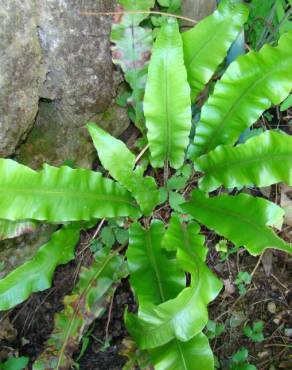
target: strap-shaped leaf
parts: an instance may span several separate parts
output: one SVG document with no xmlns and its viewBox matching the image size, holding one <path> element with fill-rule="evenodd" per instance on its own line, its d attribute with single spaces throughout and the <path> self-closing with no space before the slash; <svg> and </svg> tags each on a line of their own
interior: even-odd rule
<svg viewBox="0 0 292 370">
<path fill-rule="evenodd" d="M 185 286 L 186 281 L 184 272 L 179 268 L 175 259 L 169 259 L 165 253 L 161 246 L 162 239 L 164 235 L 164 224 L 157 220 L 152 222 L 149 230 L 143 229 L 139 223 L 132 224 L 129 230 L 129 246 L 127 252 L 128 265 L 130 273 L 130 281 L 132 286 L 139 301 L 140 309 L 146 303 L 151 303 L 157 305 L 175 297 Z"/>
<path fill-rule="evenodd" d="M 28 298 L 32 293 L 48 289 L 51 285 L 53 274 L 58 265 L 65 264 L 74 258 L 74 249 L 79 239 L 79 228 L 74 225 L 64 226 L 64 227 L 52 235 L 51 240 L 40 248 L 32 259 L 14 270 L 0 281 L 0 310 L 7 310 L 22 302 Z"/>
<path fill-rule="evenodd" d="M 111 176 L 131 192 L 141 207 L 142 211 L 147 215 L 150 215 L 153 209 L 159 202 L 159 193 L 154 179 L 150 177 L 143 177 L 143 173 L 139 167 L 134 172 L 135 162 L 135 156 L 127 147 L 123 142 L 115 138 L 97 126 L 93 123 L 89 123 L 87 127 L 93 140 L 95 146 L 98 152 L 99 158 L 104 168 L 108 170 Z"/>
<path fill-rule="evenodd" d="M 172 214 L 167 231 L 164 236 L 162 243 L 164 248 L 169 251 L 175 251 L 183 245 L 189 245 L 190 241 L 188 236 L 191 235 L 191 241 L 192 245 L 204 245 L 204 236 L 199 234 L 200 228 L 199 224 L 193 222 L 187 225 L 182 222 L 178 214 Z M 203 260 L 205 256 L 205 252 L 203 248 L 200 249 L 204 252 L 202 258 Z"/>
<path fill-rule="evenodd" d="M 268 131 L 260 135 L 252 138 L 245 143 L 235 147 L 229 146 L 220 146 L 207 154 L 196 159 L 195 164 L 195 169 L 204 173 L 204 177 L 200 179 L 199 185 L 202 190 L 207 191 L 212 191 L 222 185 L 229 188 L 244 186 L 257 186 L 262 187 L 281 182 L 292 185 L 292 137 L 275 131 Z"/>
<path fill-rule="evenodd" d="M 33 232 L 36 229 L 37 225 L 35 222 L 29 221 L 16 221 L 0 220 L 0 240 L 3 240 L 17 237 L 26 234 Z"/>
<path fill-rule="evenodd" d="M 60 168 L 53 167 L 46 165 L 42 171 L 38 172 L 9 159 L 0 159 L 0 218 L 17 221 L 26 219 L 37 220 L 47 220 L 50 222 L 59 222 L 85 220 L 89 220 L 93 218 L 98 218 L 124 216 L 130 216 L 135 217 L 139 216 L 139 208 L 134 200 L 127 191 L 118 184 L 108 179 L 103 178 L 101 174 L 85 169 L 79 169 L 75 170 L 65 166 Z"/>
<path fill-rule="evenodd" d="M 234 144 L 238 139 L 241 133 L 255 122 L 266 109 L 270 108 L 272 104 L 277 105 L 287 97 L 292 87 L 292 76 L 291 72 L 292 56 L 292 30 L 282 36 L 277 47 L 273 47 L 266 45 L 258 52 L 252 51 L 245 55 L 240 57 L 230 65 L 220 81 L 216 85 L 214 91 L 202 109 L 201 118 L 197 126 L 196 133 L 192 150 L 192 159 L 208 152 L 217 146 L 223 144 Z"/>
<path fill-rule="evenodd" d="M 129 331 L 141 349 L 145 349 L 154 348 L 165 344 L 176 338 L 181 341 L 188 341 L 200 332 L 206 324 L 208 319 L 207 304 L 217 296 L 222 286 L 220 282 L 207 267 L 205 263 L 207 249 L 202 245 L 197 244 L 197 228 L 194 229 L 193 225 L 187 226 L 187 238 L 182 240 L 177 252 L 177 259 L 184 270 L 191 273 L 191 286 L 186 288 L 175 298 L 156 306 L 150 304 L 146 305 L 139 309 L 137 316 L 132 314 L 126 314 L 126 324 Z"/>
<path fill-rule="evenodd" d="M 144 102 L 144 111 L 146 119 L 147 134 L 151 153 L 151 162 L 153 167 L 163 167 L 165 161 L 170 163 L 171 167 L 178 168 L 183 164 L 184 157 L 184 153 L 189 141 L 188 137 L 191 126 L 191 110 L 190 89 L 187 80 L 186 70 L 184 65 L 182 41 L 177 22 L 170 19 L 167 23 L 162 26 L 157 37 L 150 62 Z"/>
<path fill-rule="evenodd" d="M 217 68 L 225 58 L 232 43 L 236 38 L 248 16 L 248 10 L 246 6 L 237 2 L 228 0 L 226 1 L 221 1 L 217 10 L 211 15 L 205 18 L 190 30 L 182 34 L 185 63 L 187 70 L 189 83 L 191 87 L 192 99 L 195 99 L 198 94 L 203 90 L 206 84 L 211 78 Z"/>
<path fill-rule="evenodd" d="M 113 43 L 112 50 L 113 62 L 121 67 L 124 73 L 126 79 L 133 91 L 132 95 L 128 101 L 134 108 L 135 115 L 134 122 L 139 129 L 143 132 L 145 131 L 145 125 L 143 111 L 143 100 L 147 76 L 147 71 L 153 43 L 152 30 L 149 28 L 140 27 L 139 24 L 149 15 L 141 14 L 125 13 L 114 18 L 112 27 L 111 40 Z M 119 3 L 125 11 L 149 11 L 154 5 L 154 0 L 119 0 Z M 121 10 L 119 5 L 117 11 Z"/>
<path fill-rule="evenodd" d="M 45 350 L 38 358 L 34 364 L 33 369 L 36 370 L 53 370 L 69 369 L 73 364 L 72 354 L 78 349 L 80 340 L 85 333 L 92 322 L 104 313 L 106 307 L 114 293 L 116 284 L 122 276 L 123 266 L 123 260 L 117 253 L 110 253 L 110 249 L 106 248 L 96 255 L 96 261 L 90 268 L 81 270 L 80 279 L 72 293 L 64 298 L 65 309 L 55 316 L 55 326 L 50 338 L 47 342 Z"/>
<path fill-rule="evenodd" d="M 187 342 L 182 342 L 175 339 L 163 346 L 149 351 L 155 370 L 163 370 L 167 369 L 172 370 L 214 370 L 214 358 L 207 338 L 202 332 Z"/>
<path fill-rule="evenodd" d="M 232 196 L 224 194 L 216 197 L 209 198 L 202 192 L 197 190 L 192 193 L 192 197 L 191 201 L 181 206 L 185 212 L 190 214 L 199 222 L 214 230 L 219 234 L 230 240 L 237 246 L 243 246 L 253 255 L 261 254 L 266 248 L 274 248 L 292 253 L 292 247 L 277 236 L 268 226 L 279 225 L 279 220 L 283 218 L 284 211 L 279 207 L 273 203 L 261 198 L 253 197 L 243 193 L 236 196 Z"/>
</svg>

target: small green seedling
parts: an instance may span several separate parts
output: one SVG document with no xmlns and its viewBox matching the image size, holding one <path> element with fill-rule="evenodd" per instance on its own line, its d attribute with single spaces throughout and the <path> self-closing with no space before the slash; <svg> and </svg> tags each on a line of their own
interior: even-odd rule
<svg viewBox="0 0 292 370">
<path fill-rule="evenodd" d="M 249 354 L 247 349 L 243 347 L 233 355 L 230 361 L 229 370 L 257 370 L 255 366 L 248 363 L 248 358 Z"/>
<path fill-rule="evenodd" d="M 106 352 L 109 348 L 111 346 L 111 342 L 112 338 L 113 337 L 109 336 L 103 341 L 96 337 L 97 336 L 92 335 L 91 336 L 94 340 L 100 344 L 100 346 L 99 351 L 104 352 Z"/>
<path fill-rule="evenodd" d="M 225 329 L 225 325 L 221 323 L 216 323 L 215 321 L 209 320 L 206 327 L 206 333 L 205 331 L 206 336 L 210 339 L 212 339 L 219 336 L 223 333 Z"/>
<path fill-rule="evenodd" d="M 117 242 L 120 244 L 125 244 L 128 240 L 128 231 L 123 228 L 123 224 L 119 224 L 116 220 L 111 220 L 108 222 L 108 226 L 104 227 L 101 232 L 101 241 L 107 246 L 111 247 Z"/>
<path fill-rule="evenodd" d="M 264 339 L 263 331 L 264 327 L 264 325 L 263 321 L 258 321 L 253 323 L 252 327 L 250 326 L 244 326 L 243 329 L 243 333 L 254 342 L 262 342 Z"/>
<path fill-rule="evenodd" d="M 239 248 L 240 247 L 235 246 L 231 248 L 228 248 L 228 241 L 224 239 L 222 240 L 220 240 L 215 246 L 216 251 L 219 252 L 219 256 L 221 261 L 223 262 L 227 260 L 229 257 L 231 255 L 237 252 Z"/>
<path fill-rule="evenodd" d="M 128 242 L 129 235 L 128 234 L 128 230 L 124 229 L 124 227 L 123 223 L 122 223 L 117 220 L 109 220 L 108 225 L 102 228 L 99 238 L 95 239 L 93 239 L 90 243 L 90 249 L 92 253 L 95 253 L 99 251 L 103 246 L 112 247 L 116 242 L 122 245 Z"/>
<path fill-rule="evenodd" d="M 25 369 L 29 361 L 29 358 L 27 357 L 19 357 L 17 358 L 10 358 L 5 362 L 0 364 L 0 369 L 3 370 L 21 370 Z"/>
<path fill-rule="evenodd" d="M 178 170 L 175 173 L 167 182 L 167 189 L 170 190 L 180 190 L 184 188 L 192 172 L 192 168 L 190 164 L 185 164 Z"/>
<path fill-rule="evenodd" d="M 94 240 L 91 240 L 90 245 L 90 249 L 92 253 L 96 253 L 97 252 L 101 249 L 103 248 L 103 244 L 100 240 L 96 239 L 92 239 Z"/>
<path fill-rule="evenodd" d="M 267 119 L 268 122 L 272 122 L 274 118 L 274 117 L 270 112 L 266 112 L 262 115 Z"/>
<path fill-rule="evenodd" d="M 250 284 L 252 280 L 252 276 L 247 272 L 239 272 L 236 278 L 235 283 L 237 285 L 239 292 L 241 296 L 245 294 L 246 294 L 247 290 L 246 286 Z"/>
</svg>

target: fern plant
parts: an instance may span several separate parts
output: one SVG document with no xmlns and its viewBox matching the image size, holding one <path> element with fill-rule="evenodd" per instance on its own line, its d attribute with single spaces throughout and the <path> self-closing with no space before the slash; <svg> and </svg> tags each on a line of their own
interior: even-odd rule
<svg viewBox="0 0 292 370">
<path fill-rule="evenodd" d="M 137 313 L 125 313 L 126 327 L 140 350 L 146 353 L 155 369 L 214 369 L 214 360 L 207 338 L 202 332 L 208 321 L 208 305 L 220 292 L 223 285 L 206 264 L 208 250 L 200 229 L 202 224 L 234 243 L 238 247 L 244 247 L 253 255 L 259 255 L 267 248 L 275 248 L 292 254 L 292 246 L 280 238 L 273 229 L 281 229 L 284 212 L 279 206 L 266 199 L 246 193 L 245 188 L 266 186 L 280 182 L 292 185 L 292 137 L 280 132 L 270 130 L 250 139 L 244 144 L 237 144 L 240 135 L 258 119 L 265 110 L 282 101 L 289 95 L 292 85 L 291 67 L 292 59 L 292 31 L 283 35 L 276 47 L 265 46 L 258 52 L 252 51 L 240 57 L 229 66 L 215 86 L 202 108 L 199 121 L 195 126 L 195 137 L 189 136 L 193 125 L 191 108 L 224 59 L 231 44 L 236 38 L 247 18 L 247 8 L 238 1 L 221 1 L 219 8 L 213 14 L 185 33 L 180 33 L 178 22 L 172 18 L 165 18 L 156 38 L 149 65 L 142 117 L 137 100 L 136 112 L 137 124 L 146 135 L 149 147 L 142 165 L 123 142 L 113 137 L 93 123 L 87 125 L 101 163 L 112 179 L 90 170 L 47 166 L 38 173 L 10 159 L 0 159 L 0 217 L 4 230 L 19 230 L 24 224 L 45 221 L 64 225 L 46 246 L 42 247 L 33 259 L 0 280 L 0 310 L 6 310 L 25 300 L 31 293 L 49 288 L 54 267 L 70 260 L 81 229 L 87 226 L 82 221 L 94 223 L 99 219 L 126 217 L 129 225 L 129 244 L 124 258 L 118 251 L 103 250 L 98 254 L 96 263 L 83 273 L 71 296 L 65 298 L 65 310 L 56 317 L 54 331 L 43 353 L 34 364 L 34 369 L 66 369 L 72 365 L 72 353 L 91 321 L 100 315 L 120 278 L 125 275 L 126 261 L 130 282 L 139 307 Z M 139 28 L 143 17 L 132 14 L 124 19 Z M 133 64 L 127 64 L 127 76 L 141 77 Z M 160 168 L 164 173 L 164 187 L 158 189 L 156 173 L 161 173 Z M 169 210 L 170 217 L 161 217 L 157 208 L 159 204 Z M 180 170 L 179 175 L 170 178 L 171 169 Z M 131 10 L 132 2 L 123 1 L 124 8 Z M 235 196 L 229 193 L 234 187 L 238 190 Z M 188 171 L 185 163 L 192 164 L 192 171 Z M 154 4 L 150 1 L 147 10 Z M 145 166 L 148 158 L 151 165 Z M 138 54 L 132 53 L 134 60 Z M 198 187 L 194 189 L 198 177 Z"/>
</svg>

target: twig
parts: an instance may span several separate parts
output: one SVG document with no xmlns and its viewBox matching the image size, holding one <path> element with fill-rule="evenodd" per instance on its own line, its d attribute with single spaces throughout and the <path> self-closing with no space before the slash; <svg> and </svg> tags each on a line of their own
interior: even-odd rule
<svg viewBox="0 0 292 370">
<path fill-rule="evenodd" d="M 99 233 L 102 227 L 106 220 L 107 219 L 103 218 L 98 225 L 97 229 L 96 229 L 94 234 L 92 238 L 90 239 L 93 240 L 94 240 Z"/>
<path fill-rule="evenodd" d="M 253 277 L 259 266 L 263 256 L 265 252 L 263 252 L 258 259 L 258 260 L 253 270 L 250 275 L 252 276 L 250 277 Z"/>
<path fill-rule="evenodd" d="M 86 243 L 86 245 L 82 250 L 78 252 L 77 257 L 78 257 L 85 251 L 89 248 L 90 242 L 96 238 L 104 224 L 106 220 L 107 219 L 103 218 L 98 225 L 96 230 L 95 230 L 94 234 L 90 240 L 90 241 Z M 79 272 L 78 271 L 76 276 L 77 278 L 77 276 Z M 83 262 L 81 260 L 80 264 Z M 76 269 L 78 270 L 80 266 Z"/>
<path fill-rule="evenodd" d="M 164 186 L 166 186 L 169 175 L 169 171 L 168 162 L 167 159 L 164 164 Z"/>
<path fill-rule="evenodd" d="M 286 290 L 288 290 L 288 287 L 281 282 L 274 274 L 271 274 L 271 275 L 278 283 L 279 284 Z"/>
<path fill-rule="evenodd" d="M 110 324 L 112 311 L 114 298 L 114 294 L 113 294 L 110 304 L 109 308 L 109 312 L 107 321 L 105 331 L 105 343 L 108 339 L 109 335 L 109 326 Z"/>
<path fill-rule="evenodd" d="M 268 344 L 263 346 L 266 348 L 269 347 L 281 347 L 292 348 L 292 345 L 282 344 Z"/>
<path fill-rule="evenodd" d="M 194 19 L 174 14 L 164 12 L 156 11 L 122 11 L 102 12 L 82 12 L 84 11 L 78 13 L 81 15 L 88 16 L 110 16 L 115 15 L 134 14 L 152 14 L 166 16 L 183 20 L 189 22 L 193 24 L 197 24 L 199 22 L 195 20 Z"/>
<path fill-rule="evenodd" d="M 149 148 L 149 144 L 147 144 L 142 150 L 137 157 L 135 161 L 135 165 L 139 162 L 142 157 Z"/>
<path fill-rule="evenodd" d="M 244 298 L 246 294 L 250 292 L 251 291 L 256 289 L 252 288 L 250 289 L 249 289 L 245 295 L 239 296 L 227 311 L 224 312 L 215 318 L 214 321 L 218 321 L 219 319 L 233 311 L 233 310 L 238 303 Z"/>
</svg>

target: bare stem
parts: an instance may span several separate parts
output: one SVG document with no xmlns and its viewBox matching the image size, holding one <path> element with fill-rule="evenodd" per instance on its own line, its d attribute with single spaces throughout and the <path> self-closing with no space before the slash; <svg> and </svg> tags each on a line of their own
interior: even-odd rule
<svg viewBox="0 0 292 370">
<path fill-rule="evenodd" d="M 96 238 L 100 231 L 102 227 L 106 220 L 107 219 L 103 218 L 98 225 L 96 230 L 95 231 L 94 235 L 92 236 L 91 240 L 94 240 Z"/>
<path fill-rule="evenodd" d="M 178 15 L 164 12 L 156 11 L 122 11 L 102 12 L 85 12 L 83 11 L 78 13 L 81 15 L 86 16 L 110 16 L 114 15 L 133 14 L 153 14 L 171 17 L 174 18 L 183 20 L 189 22 L 193 24 L 197 24 L 198 22 L 194 19 Z"/>
<path fill-rule="evenodd" d="M 164 186 L 166 186 L 169 175 L 169 171 L 168 160 L 166 160 L 164 164 Z"/>
<path fill-rule="evenodd" d="M 135 165 L 139 162 L 142 157 L 149 148 L 149 144 L 147 144 L 142 150 L 137 157 L 135 161 Z"/>
</svg>

